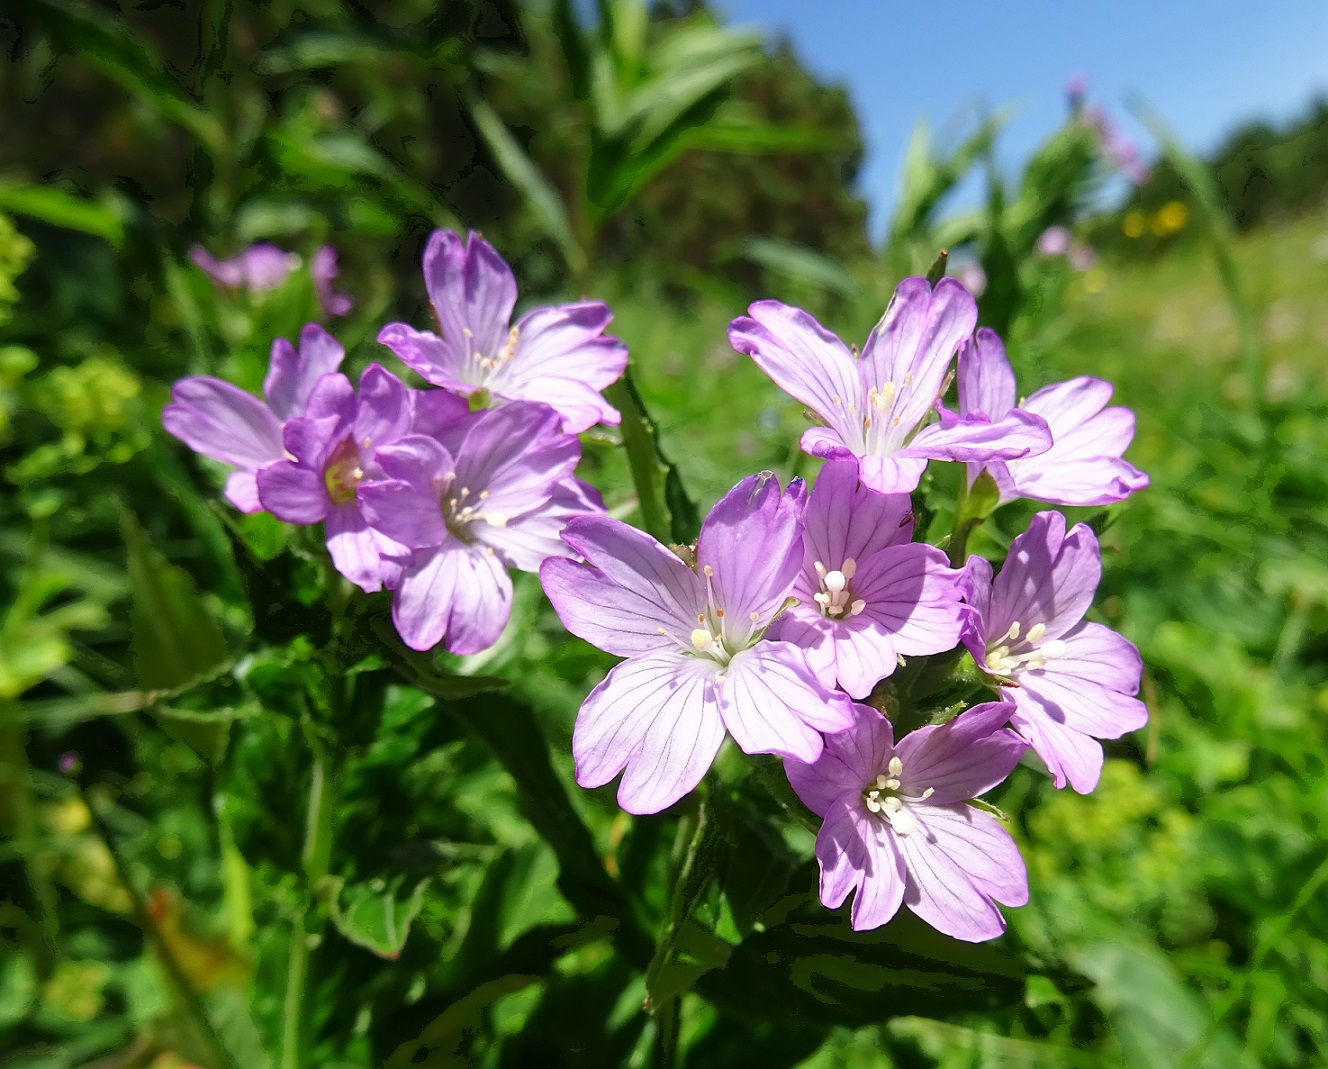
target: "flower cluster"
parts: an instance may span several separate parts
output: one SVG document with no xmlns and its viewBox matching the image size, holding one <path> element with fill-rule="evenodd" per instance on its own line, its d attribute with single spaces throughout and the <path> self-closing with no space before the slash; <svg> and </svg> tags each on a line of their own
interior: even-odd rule
<svg viewBox="0 0 1328 1069">
<path fill-rule="evenodd" d="M 345 356 L 342 346 L 319 325 L 306 326 L 297 346 L 282 338 L 275 341 L 261 399 L 214 377 L 193 377 L 176 383 L 162 417 L 165 429 L 196 451 L 231 467 L 225 495 L 239 510 L 268 512 L 293 525 L 323 524 L 330 557 L 341 574 L 365 591 L 392 589 L 394 622 L 405 643 L 421 651 L 442 643 L 454 653 L 476 653 L 495 643 L 510 615 L 512 588 L 507 568 L 534 572 L 546 557 L 571 553 L 558 535 L 569 518 L 603 512 L 598 493 L 573 475 L 581 453 L 576 432 L 619 416 L 597 393 L 623 373 L 627 349 L 603 331 L 611 318 L 604 304 L 591 302 L 535 309 L 510 326 L 517 291 L 511 269 L 482 238 L 439 231 L 428 242 L 424 260 L 426 287 L 441 337 L 390 323 L 379 339 L 440 389 L 415 389 L 380 364 L 371 364 L 354 384 L 338 370 Z M 198 251 L 194 259 L 224 285 L 271 288 L 294 264 L 273 246 L 257 246 L 232 261 L 217 263 Z M 320 296 L 337 315 L 349 310 L 349 298 L 330 291 L 336 254 L 321 249 L 314 264 Z"/>
<path fill-rule="evenodd" d="M 699 785 L 728 736 L 743 752 L 781 757 L 791 788 L 823 822 L 817 840 L 822 902 L 836 909 L 853 893 L 852 926 L 877 927 L 905 906 L 938 929 L 963 940 L 989 940 L 1005 928 L 999 908 L 1027 901 L 1027 875 L 1013 840 L 996 817 L 971 802 L 1003 781 L 1030 748 L 1061 786 L 1091 792 L 1102 768 L 1101 743 L 1143 725 L 1138 651 L 1121 636 L 1085 618 L 1101 574 L 1099 549 L 1091 528 L 1042 511 L 1014 541 L 1002 566 L 916 540 L 913 494 L 931 460 L 966 464 L 965 501 L 981 487 L 987 511 L 1015 498 L 1078 506 L 1118 503 L 1149 480 L 1121 457 L 1134 432 L 1129 410 L 1107 407 L 1111 385 L 1086 376 L 1041 389 L 1020 404 L 1000 338 L 977 325 L 976 300 L 957 280 L 905 279 L 859 354 L 798 308 L 760 300 L 730 326 L 729 339 L 817 420 L 801 437 L 803 451 L 824 460 L 812 487 L 765 472 L 745 477 L 711 509 L 692 545 L 667 545 L 606 513 L 596 491 L 576 478 L 581 430 L 620 418 L 599 393 L 626 368 L 626 348 L 603 332 L 612 317 L 598 301 L 532 309 L 513 322 L 517 291 L 510 268 L 482 238 L 439 231 L 429 241 L 423 264 L 435 331 L 391 322 L 377 340 L 432 386 L 420 390 L 375 362 L 354 383 L 340 372 L 344 350 L 321 326 L 275 343 L 261 399 L 212 377 L 181 380 L 162 416 L 167 430 L 199 452 L 232 467 L 225 494 L 236 507 L 302 525 L 323 524 L 331 561 L 363 591 L 392 590 L 395 626 L 410 647 L 476 653 L 495 643 L 511 612 L 510 568 L 536 573 L 566 629 L 621 659 L 581 705 L 572 741 L 578 783 L 592 789 L 619 777 L 618 802 L 632 814 L 659 813 Z M 943 402 L 957 376 L 956 411 Z"/>
<path fill-rule="evenodd" d="M 622 774 L 617 799 L 630 813 L 654 813 L 676 802 L 700 783 L 727 735 L 746 753 L 779 755 L 794 791 L 823 821 L 817 842 L 822 901 L 835 909 L 853 892 L 852 925 L 863 929 L 886 923 L 903 904 L 944 933 L 973 941 L 993 938 L 1005 927 L 995 903 L 1016 906 L 1027 900 L 1027 875 L 1013 840 L 995 817 L 968 803 L 1004 780 L 1030 747 L 1062 786 L 1091 791 L 1103 763 L 1099 739 L 1114 738 L 1143 724 L 1138 653 L 1124 638 L 1084 618 L 1100 575 L 1099 550 L 1091 530 L 1050 511 L 1037 514 L 999 572 L 976 555 L 957 569 L 940 548 L 915 541 L 912 496 L 929 460 L 966 463 L 969 486 L 986 477 L 1005 501 L 1020 497 L 1080 506 L 1121 501 L 1148 480 L 1120 457 L 1134 430 L 1127 410 L 1106 407 L 1110 385 L 1086 378 L 1048 387 L 1017 405 L 1012 371 L 996 334 L 976 328 L 977 304 L 958 282 L 905 279 L 859 356 L 802 310 L 763 300 L 731 325 L 730 340 L 819 421 L 801 437 L 804 451 L 825 459 L 811 492 L 796 478 L 782 492 L 771 472 L 746 477 L 712 509 L 693 546 L 667 546 L 607 515 L 571 519 L 562 537 L 572 553 L 546 560 L 539 571 L 546 593 L 567 630 L 624 659 L 587 697 L 574 726 L 573 749 L 579 783 L 596 788 Z M 973 657 L 965 705 L 989 689 L 996 696 L 959 712 L 916 708 L 908 732 L 892 677 L 918 658 L 953 666 L 965 647 Z M 941 403 L 958 360 L 958 412 Z"/>
</svg>

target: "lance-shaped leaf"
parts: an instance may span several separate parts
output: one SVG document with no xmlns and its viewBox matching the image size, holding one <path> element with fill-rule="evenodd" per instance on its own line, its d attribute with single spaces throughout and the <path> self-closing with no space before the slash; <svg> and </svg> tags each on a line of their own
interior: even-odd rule
<svg viewBox="0 0 1328 1069">
<path fill-rule="evenodd" d="M 547 181 L 499 116 L 485 100 L 473 93 L 466 93 L 465 100 L 470 117 L 501 171 L 521 193 L 534 212 L 550 238 L 558 245 L 574 275 L 579 274 L 583 268 L 585 255 L 576 238 L 560 195 Z"/>
<path fill-rule="evenodd" d="M 138 682 L 145 689 L 174 689 L 206 677 L 224 662 L 229 654 L 222 631 L 199 596 L 189 575 L 169 562 L 152 547 L 145 532 L 133 516 L 125 512 L 121 523 L 128 552 L 127 565 L 132 597 L 131 624 L 133 658 Z"/>
<path fill-rule="evenodd" d="M 700 527 L 700 517 L 695 503 L 688 496 L 677 468 L 664 454 L 659 444 L 657 426 L 647 411 L 633 380 L 630 365 L 620 380 L 605 390 L 605 398 L 622 413 L 621 433 L 638 499 L 643 525 L 660 542 L 689 543 L 695 540 Z"/>
</svg>

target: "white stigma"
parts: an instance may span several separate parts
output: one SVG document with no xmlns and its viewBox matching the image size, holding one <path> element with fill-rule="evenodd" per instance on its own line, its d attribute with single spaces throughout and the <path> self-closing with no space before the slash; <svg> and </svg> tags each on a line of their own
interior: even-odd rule
<svg viewBox="0 0 1328 1069">
<path fill-rule="evenodd" d="M 869 388 L 868 395 L 870 404 L 876 411 L 881 412 L 889 408 L 893 402 L 897 388 L 893 381 L 887 381 L 882 386 Z"/>
<path fill-rule="evenodd" d="M 1064 641 L 1058 639 L 1042 642 L 1047 630 L 1046 624 L 1039 622 L 1024 631 L 1020 621 L 1014 621 L 1003 635 L 986 651 L 985 668 L 991 674 L 1009 678 L 1022 671 L 1035 671 L 1044 667 L 1048 662 L 1064 655 L 1066 648 Z"/>
<path fill-rule="evenodd" d="M 715 636 L 708 630 L 701 628 L 696 628 L 691 632 L 690 639 L 693 646 L 698 652 L 708 652 L 713 649 L 716 643 Z"/>
<path fill-rule="evenodd" d="M 903 791 L 902 778 L 904 767 L 902 760 L 897 756 L 892 756 L 884 773 L 878 774 L 863 790 L 864 805 L 869 812 L 883 818 L 898 835 L 907 835 L 917 830 L 918 822 L 908 804 L 924 801 L 932 796 L 935 788 L 927 788 L 920 795 Z"/>
<path fill-rule="evenodd" d="M 813 600 L 821 607 L 822 615 L 835 620 L 858 615 L 865 609 L 865 600 L 852 598 L 848 583 L 856 573 L 856 561 L 852 558 L 845 558 L 839 569 L 827 570 L 821 561 L 813 561 L 813 567 L 820 582 L 821 589 L 813 595 Z"/>
</svg>

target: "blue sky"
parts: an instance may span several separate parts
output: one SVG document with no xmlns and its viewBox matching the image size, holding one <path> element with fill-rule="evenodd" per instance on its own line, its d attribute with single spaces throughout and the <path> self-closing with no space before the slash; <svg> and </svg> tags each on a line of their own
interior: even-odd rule
<svg viewBox="0 0 1328 1069">
<path fill-rule="evenodd" d="M 734 25 L 755 25 L 789 39 L 802 62 L 819 79 L 846 85 L 857 112 L 868 155 L 858 183 L 872 210 L 871 230 L 879 238 L 893 197 L 905 146 L 914 123 L 923 116 L 936 132 L 964 107 L 1013 105 L 1018 110 L 1001 141 L 1001 160 L 1014 167 L 1064 118 L 1066 81 L 1077 72 L 1088 78 L 1089 100 L 1105 106 L 1127 131 L 1148 145 L 1147 136 L 1127 112 L 1127 102 L 1140 98 L 1163 117 L 1186 145 L 1201 152 L 1213 148 L 1235 124 L 1253 117 L 1283 120 L 1303 110 L 1315 92 L 1328 93 L 1328 3 L 1323 0 L 1267 0 L 1261 3 L 1208 0 L 944 0 L 907 4 L 889 0 L 714 0 Z"/>
</svg>

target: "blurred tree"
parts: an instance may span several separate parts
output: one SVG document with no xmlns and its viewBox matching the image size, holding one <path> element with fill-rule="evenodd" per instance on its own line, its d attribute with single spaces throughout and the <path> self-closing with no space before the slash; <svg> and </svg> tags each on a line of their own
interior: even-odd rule
<svg viewBox="0 0 1328 1069">
<path fill-rule="evenodd" d="M 770 123 L 820 130 L 826 141 L 820 151 L 775 151 L 760 156 L 691 148 L 645 188 L 635 209 L 616 221 L 610 232 L 617 254 L 636 259 L 652 250 L 664 266 L 703 271 L 723 271 L 750 289 L 761 287 L 761 265 L 742 255 L 747 235 L 763 235 L 809 247 L 846 262 L 867 257 L 866 203 L 852 191 L 863 155 L 856 117 L 844 89 L 819 85 L 800 65 L 787 43 L 782 43 L 770 61 L 748 71 L 734 84 L 731 103 Z"/>
<path fill-rule="evenodd" d="M 34 198 L 31 185 L 38 182 L 85 202 L 96 197 L 119 222 L 148 228 L 154 240 L 139 246 L 147 262 L 158 242 L 180 247 L 196 239 L 231 246 L 262 239 L 313 243 L 334 234 L 385 239 L 398 246 L 403 231 L 462 217 L 475 225 L 491 225 L 516 203 L 505 182 L 480 159 L 459 95 L 478 41 L 492 50 L 523 48 L 514 0 L 455 0 L 441 6 L 416 0 L 352 4 L 337 0 L 156 4 L 35 0 L 0 17 L 0 38 L 11 61 L 0 72 L 0 103 L 7 117 L 5 143 L 0 148 L 0 200 L 20 213 L 105 236 L 108 224 L 59 213 L 56 195 Z"/>
<path fill-rule="evenodd" d="M 575 279 L 583 279 L 596 267 L 647 248 L 640 233 L 651 232 L 652 258 L 712 267 L 734 257 L 736 250 L 724 237 L 742 238 L 754 228 L 787 227 L 784 217 L 811 204 L 810 190 L 795 187 L 797 178 L 832 177 L 839 192 L 856 165 L 857 140 L 843 95 L 821 90 L 797 67 L 787 49 L 771 62 L 756 35 L 724 29 L 702 5 L 689 5 L 686 16 L 653 20 L 644 0 L 599 0 L 597 25 L 586 27 L 570 0 L 553 0 L 549 7 L 529 7 L 523 25 L 530 56 L 487 55 L 477 60 L 487 92 L 471 96 L 471 117 L 497 166 L 524 195 L 532 222 L 558 249 Z M 833 231 L 841 235 L 866 213 L 851 206 Z M 659 230 L 648 226 L 667 216 L 666 256 L 657 255 Z M 786 161 L 793 153 L 816 154 L 817 164 L 797 166 Z M 822 228 L 809 221 L 799 231 L 824 241 Z M 843 206 L 852 198 L 834 192 L 825 200 Z M 743 155 L 760 158 L 735 167 L 732 160 Z M 771 166 L 767 157 L 778 154 L 784 162 Z M 689 202 L 680 220 L 679 201 Z"/>
<path fill-rule="evenodd" d="M 1204 162 L 1215 183 L 1222 207 L 1233 226 L 1243 231 L 1271 222 L 1290 219 L 1316 208 L 1328 200 L 1328 99 L 1318 99 L 1302 115 L 1280 126 L 1261 121 L 1248 122 L 1234 130 Z M 1104 244 L 1128 244 L 1137 251 L 1156 252 L 1169 245 L 1177 232 L 1154 226 L 1158 213 L 1174 202 L 1194 209 L 1193 191 L 1169 159 L 1163 157 L 1154 168 L 1148 181 L 1137 187 L 1116 212 L 1101 219 L 1094 238 Z"/>
</svg>

